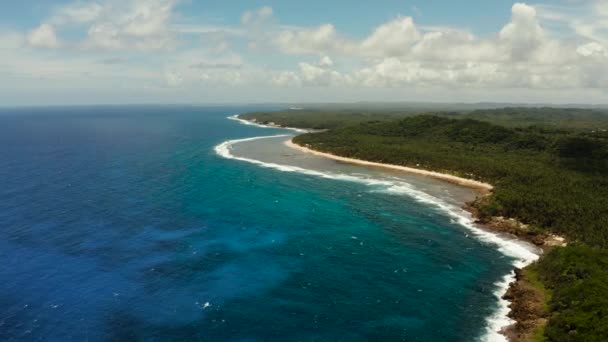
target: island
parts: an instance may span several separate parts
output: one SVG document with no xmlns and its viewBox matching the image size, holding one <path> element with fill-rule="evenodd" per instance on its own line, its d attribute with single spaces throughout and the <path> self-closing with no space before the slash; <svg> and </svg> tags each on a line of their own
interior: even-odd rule
<svg viewBox="0 0 608 342">
<path fill-rule="evenodd" d="M 444 175 L 447 181 L 465 180 L 465 186 L 477 186 L 480 191 L 478 198 L 467 205 L 479 224 L 489 229 L 517 236 L 542 248 L 544 252 L 539 261 L 517 272 L 517 279 L 505 296 L 511 301 L 511 316 L 517 323 L 503 333 L 512 341 L 603 341 L 608 335 L 608 166 L 608 112 L 596 109 L 519 107 L 454 111 L 399 110 L 392 108 L 388 110 L 325 109 L 321 108 L 240 114 L 241 119 L 280 126 L 321 130 L 296 136 L 291 143 L 302 149 L 340 158 L 421 170 L 431 176 Z"/>
</svg>

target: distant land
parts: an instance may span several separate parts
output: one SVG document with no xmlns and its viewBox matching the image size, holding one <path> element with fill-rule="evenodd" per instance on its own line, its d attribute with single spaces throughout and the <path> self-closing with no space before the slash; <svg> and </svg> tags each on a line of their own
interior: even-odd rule
<svg viewBox="0 0 608 342">
<path fill-rule="evenodd" d="M 125 107 L 132 106 L 141 108 L 147 106 L 156 107 L 193 106 L 197 107 L 232 106 L 244 106 L 277 107 L 275 109 L 345 111 L 373 111 L 377 112 L 390 111 L 414 111 L 418 112 L 433 111 L 466 111 L 486 109 L 498 109 L 518 107 L 527 108 L 554 108 L 587 109 L 608 110 L 608 104 L 556 103 L 529 103 L 507 102 L 417 102 L 413 101 L 397 102 L 378 102 L 372 101 L 350 102 L 246 102 L 211 102 L 199 103 L 195 102 L 157 103 L 140 103 L 110 104 L 88 103 L 64 105 L 51 105 L 47 104 L 29 105 L 4 105 L 0 104 L 0 108 L 59 108 L 82 107 Z"/>
<path fill-rule="evenodd" d="M 341 102 L 329 103 L 300 103 L 296 102 L 292 103 L 273 103 L 276 105 L 283 105 L 293 107 L 299 107 L 304 109 L 349 110 L 366 110 L 371 109 L 380 111 L 383 110 L 406 110 L 410 109 L 419 110 L 437 110 L 456 111 L 486 109 L 499 109 L 511 107 L 541 108 L 545 107 L 552 108 L 598 109 L 608 109 L 608 104 L 591 104 L 569 103 L 560 104 L 552 103 L 529 103 L 507 102 L 384 102 L 362 101 L 361 102 L 339 103 Z"/>
</svg>

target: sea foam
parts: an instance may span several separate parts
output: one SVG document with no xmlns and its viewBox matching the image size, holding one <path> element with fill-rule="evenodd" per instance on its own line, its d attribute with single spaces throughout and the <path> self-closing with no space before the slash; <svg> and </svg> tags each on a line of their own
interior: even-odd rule
<svg viewBox="0 0 608 342">
<path fill-rule="evenodd" d="M 391 187 L 385 191 L 391 193 L 408 195 L 420 202 L 426 203 L 435 207 L 445 213 L 460 225 L 466 228 L 473 233 L 473 236 L 483 242 L 494 245 L 503 254 L 514 259 L 513 264 L 516 268 L 523 268 L 538 260 L 541 251 L 533 246 L 520 240 L 503 235 L 491 232 L 480 228 L 475 224 L 472 215 L 463 209 L 423 192 L 413 189 L 409 186 L 400 185 Z M 498 303 L 498 307 L 492 315 L 486 319 L 486 333 L 479 340 L 491 342 L 506 341 L 508 339 L 500 332 L 516 322 L 508 317 L 510 311 L 509 304 L 511 303 L 503 298 L 512 283 L 516 280 L 514 270 L 495 283 L 494 295 Z"/>
<path fill-rule="evenodd" d="M 247 120 L 241 119 L 238 115 L 235 115 L 228 117 L 228 119 L 237 121 L 245 125 L 254 126 L 262 128 L 282 129 L 289 130 L 301 133 L 306 133 L 310 131 L 308 130 L 302 129 L 289 127 L 285 127 L 266 125 Z"/>
<path fill-rule="evenodd" d="M 371 178 L 360 175 L 351 175 L 317 171 L 294 166 L 263 162 L 259 160 L 237 156 L 231 153 L 233 145 L 240 143 L 257 140 L 293 136 L 289 134 L 279 134 L 281 135 L 264 136 L 227 141 L 215 147 L 216 153 L 224 158 L 242 161 L 285 172 L 299 173 L 333 180 L 354 182 L 371 186 L 371 191 L 378 191 L 396 195 L 405 195 L 421 203 L 427 204 L 446 214 L 455 222 L 469 230 L 475 238 L 485 243 L 494 245 L 503 254 L 512 258 L 514 267 L 522 268 L 534 262 L 539 258 L 540 250 L 531 245 L 517 239 L 485 230 L 476 225 L 471 214 L 463 209 L 446 201 L 414 188 L 411 184 L 400 180 L 387 180 Z M 507 316 L 510 311 L 509 302 L 502 298 L 507 291 L 511 283 L 515 281 L 515 273 L 511 272 L 495 284 L 494 294 L 498 302 L 498 308 L 486 321 L 486 333 L 479 340 L 492 342 L 499 341 L 507 341 L 506 337 L 500 332 L 515 322 Z M 278 128 L 258 124 L 233 116 L 228 119 L 239 121 L 244 124 L 257 126 L 265 128 Z M 305 130 L 291 129 L 300 132 Z"/>
</svg>

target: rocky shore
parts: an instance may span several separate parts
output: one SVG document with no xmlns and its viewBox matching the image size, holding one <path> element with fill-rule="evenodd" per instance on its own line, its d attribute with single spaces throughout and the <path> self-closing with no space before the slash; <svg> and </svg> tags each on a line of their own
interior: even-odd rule
<svg viewBox="0 0 608 342">
<path fill-rule="evenodd" d="M 498 217 L 483 217 L 477 208 L 492 194 L 493 187 L 489 184 L 444 174 L 412 168 L 391 165 L 387 165 L 337 156 L 327 153 L 316 151 L 308 147 L 298 145 L 288 140 L 287 145 L 298 150 L 343 161 L 361 165 L 385 167 L 399 169 L 406 172 L 421 174 L 464 186 L 477 189 L 480 195 L 477 201 L 467 204 L 464 209 L 470 212 L 476 219 L 476 223 L 487 230 L 513 236 L 536 246 L 545 252 L 552 248 L 563 246 L 567 244 L 564 238 L 531 227 L 512 218 Z M 540 283 L 533 278 L 534 273 L 530 270 L 533 265 L 523 269 L 515 269 L 515 281 L 510 284 L 509 288 L 503 298 L 511 303 L 509 307 L 511 310 L 508 316 L 516 323 L 500 331 L 510 342 L 520 342 L 531 341 L 547 322 L 547 294 Z M 278 127 L 276 124 L 270 127 Z"/>
<path fill-rule="evenodd" d="M 509 317 L 516 322 L 502 331 L 510 342 L 525 342 L 532 341 L 534 337 L 545 325 L 548 317 L 547 308 L 548 296 L 547 292 L 535 277 L 534 264 L 524 269 L 515 269 L 515 281 L 511 283 L 507 292 L 502 298 L 510 302 L 510 310 Z M 486 194 L 473 203 L 468 204 L 465 208 L 477 219 L 476 223 L 489 230 L 511 235 L 539 247 L 544 253 L 552 248 L 566 246 L 567 242 L 564 238 L 547 232 L 536 229 L 511 218 L 498 217 L 482 218 L 477 207 L 482 202 L 487 198 Z"/>
</svg>

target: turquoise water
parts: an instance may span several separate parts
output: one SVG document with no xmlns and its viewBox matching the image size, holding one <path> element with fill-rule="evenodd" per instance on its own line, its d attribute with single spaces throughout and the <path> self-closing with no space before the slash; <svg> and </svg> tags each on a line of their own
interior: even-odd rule
<svg viewBox="0 0 608 342">
<path fill-rule="evenodd" d="M 505 251 L 514 247 L 466 227 L 462 213 L 454 214 L 457 202 L 470 194 L 457 189 L 445 190 L 434 181 L 397 176 L 296 155 L 281 150 L 261 149 L 260 140 L 224 145 L 227 155 L 217 154 L 216 147 L 229 140 L 292 132 L 244 125 L 226 117 L 260 107 L 156 107 L 86 107 L 0 110 L 0 256 L 0 339 L 7 341 L 125 340 L 282 341 L 465 341 L 499 338 L 489 330 L 504 320 L 496 294 L 519 254 Z"/>
</svg>

